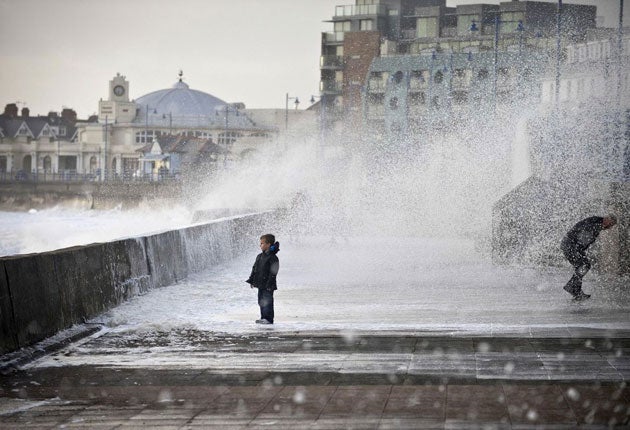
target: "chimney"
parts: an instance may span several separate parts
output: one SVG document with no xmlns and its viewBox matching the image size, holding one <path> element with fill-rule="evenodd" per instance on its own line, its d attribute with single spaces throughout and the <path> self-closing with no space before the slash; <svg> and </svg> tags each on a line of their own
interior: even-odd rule
<svg viewBox="0 0 630 430">
<path fill-rule="evenodd" d="M 77 120 L 77 115 L 75 111 L 69 108 L 63 108 L 62 111 L 61 116 L 63 121 L 69 124 L 75 124 Z"/>
<path fill-rule="evenodd" d="M 4 115 L 13 118 L 17 117 L 18 112 L 18 108 L 16 103 L 12 103 L 5 105 Z"/>
<path fill-rule="evenodd" d="M 21 110 L 21 116 L 24 118 L 28 118 L 30 114 L 30 112 L 29 108 L 25 107 L 24 106 Z"/>
</svg>

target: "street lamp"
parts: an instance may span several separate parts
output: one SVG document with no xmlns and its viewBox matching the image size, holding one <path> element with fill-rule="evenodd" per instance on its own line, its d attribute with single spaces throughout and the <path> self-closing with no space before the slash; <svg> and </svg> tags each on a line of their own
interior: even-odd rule
<svg viewBox="0 0 630 430">
<path fill-rule="evenodd" d="M 169 118 L 169 135 L 172 135 L 172 112 L 169 112 L 168 116 Z M 163 120 L 167 119 L 166 118 L 166 114 L 163 114 L 162 117 Z"/>
<path fill-rule="evenodd" d="M 145 126 L 144 139 L 143 139 L 145 144 L 149 143 L 148 132 L 148 127 L 149 109 L 151 108 L 147 103 L 145 106 L 146 109 L 145 114 Z M 142 172 L 143 176 L 145 173 L 145 166 L 143 161 Z M 154 106 L 153 109 L 153 114 L 157 114 L 157 110 Z M 151 141 L 152 143 L 153 139 L 152 137 Z"/>
<path fill-rule="evenodd" d="M 300 102 L 298 97 L 290 97 L 288 92 L 287 94 L 286 92 L 285 107 L 285 130 L 288 130 L 288 110 L 289 100 L 294 100 L 295 107 L 296 111 Z"/>
<path fill-rule="evenodd" d="M 145 130 L 144 143 L 149 143 L 148 140 L 148 126 L 149 110 L 151 107 L 147 104 L 146 103 L 145 122 Z M 153 108 L 153 114 L 157 114 L 157 112 L 156 108 Z"/>
<path fill-rule="evenodd" d="M 225 144 L 224 161 L 224 167 L 227 161 L 227 155 L 229 151 L 229 145 L 231 142 L 231 138 L 229 130 L 229 112 L 230 114 L 229 104 L 225 104 L 224 108 L 223 108 L 225 116 L 225 123 L 223 143 Z M 234 107 L 234 115 L 238 117 L 239 113 L 238 108 Z M 215 113 L 217 117 L 219 115 L 218 110 Z"/>
<path fill-rule="evenodd" d="M 620 0 L 619 11 L 618 39 L 617 56 L 618 67 L 617 68 L 617 104 L 619 109 L 621 103 L 622 81 L 622 70 L 623 38 L 623 22 L 624 4 L 624 0 Z"/>
<path fill-rule="evenodd" d="M 431 55 L 431 60 L 430 64 L 428 89 L 427 110 L 429 116 L 429 120 L 432 120 L 433 102 L 433 87 L 434 77 L 433 75 L 435 62 L 437 57 L 436 51 L 434 50 Z"/>
<path fill-rule="evenodd" d="M 516 30 L 519 34 L 519 58 L 522 54 L 522 47 L 523 37 L 523 33 L 525 29 L 522 20 L 518 20 L 518 22 Z"/>
</svg>

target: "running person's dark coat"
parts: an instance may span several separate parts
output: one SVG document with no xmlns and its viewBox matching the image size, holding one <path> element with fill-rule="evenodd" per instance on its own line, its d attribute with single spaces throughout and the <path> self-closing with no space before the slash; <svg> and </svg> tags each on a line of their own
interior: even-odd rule
<svg viewBox="0 0 630 430">
<path fill-rule="evenodd" d="M 591 263 L 586 253 L 587 248 L 595 241 L 603 229 L 603 225 L 604 217 L 593 216 L 582 220 L 573 226 L 562 239 L 561 248 L 565 256 L 574 268 L 574 273 L 569 282 L 565 285 L 564 289 L 575 297 L 583 296 L 582 287 L 582 279 L 591 268 Z"/>
</svg>

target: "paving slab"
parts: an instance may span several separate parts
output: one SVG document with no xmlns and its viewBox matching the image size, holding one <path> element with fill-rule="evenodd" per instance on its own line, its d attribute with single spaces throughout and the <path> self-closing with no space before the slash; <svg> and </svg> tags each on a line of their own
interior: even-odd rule
<svg viewBox="0 0 630 430">
<path fill-rule="evenodd" d="M 417 333 L 354 333 L 351 338 L 340 333 L 260 333 L 241 336 L 191 331 L 179 331 L 130 340 L 120 334 L 104 331 L 66 346 L 4 371 L 0 386 L 0 427 L 5 428 L 72 428 L 127 429 L 131 428 L 188 429 L 212 428 L 339 429 L 437 428 L 441 429 L 502 428 L 622 428 L 630 426 L 630 391 L 628 380 L 630 337 L 607 330 L 583 338 L 438 335 L 425 336 Z M 188 334 L 193 336 L 188 348 L 184 348 Z"/>
</svg>

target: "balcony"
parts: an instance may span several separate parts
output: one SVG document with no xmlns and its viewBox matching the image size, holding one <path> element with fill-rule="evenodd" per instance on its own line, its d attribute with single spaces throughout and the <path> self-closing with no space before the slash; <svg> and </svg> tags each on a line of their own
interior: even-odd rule
<svg viewBox="0 0 630 430">
<path fill-rule="evenodd" d="M 325 32 L 327 33 L 322 33 L 324 43 L 334 43 L 343 42 L 344 40 L 344 32 Z"/>
<path fill-rule="evenodd" d="M 382 79 L 370 79 L 368 83 L 368 91 L 370 92 L 377 93 L 381 92 L 379 93 L 385 92 L 386 88 L 386 82 Z"/>
<path fill-rule="evenodd" d="M 343 56 L 329 55 L 325 56 L 320 56 L 320 69 L 343 69 L 344 63 Z"/>
<path fill-rule="evenodd" d="M 377 5 L 348 5 L 336 6 L 334 18 L 340 17 L 339 18 L 355 16 L 366 15 L 387 15 L 387 6 L 379 4 Z"/>
<path fill-rule="evenodd" d="M 409 83 L 409 87 L 410 91 L 418 91 L 423 90 L 428 88 L 428 80 L 411 79 Z"/>
<path fill-rule="evenodd" d="M 413 40 L 417 38 L 417 31 L 414 29 L 405 29 L 401 31 L 402 35 L 402 39 L 409 40 Z"/>
<path fill-rule="evenodd" d="M 377 118 L 383 118 L 385 114 L 385 109 L 383 105 L 368 105 L 366 110 L 366 114 L 368 118 L 372 119 Z"/>
<path fill-rule="evenodd" d="M 330 94 L 341 94 L 341 93 L 343 89 L 343 84 L 342 82 L 332 81 L 321 81 L 320 84 L 320 91 L 321 93 Z"/>
</svg>

